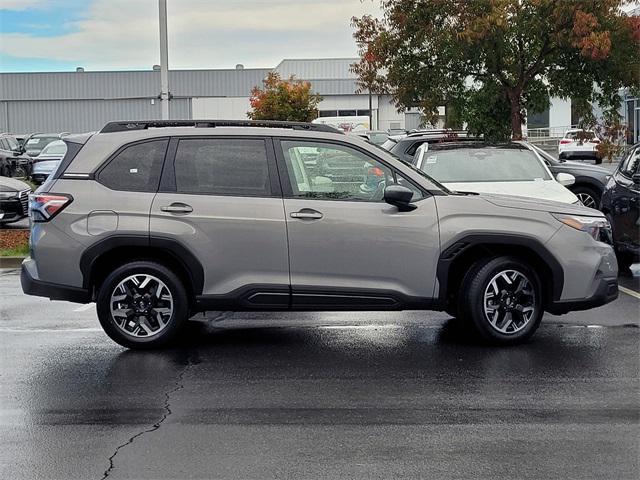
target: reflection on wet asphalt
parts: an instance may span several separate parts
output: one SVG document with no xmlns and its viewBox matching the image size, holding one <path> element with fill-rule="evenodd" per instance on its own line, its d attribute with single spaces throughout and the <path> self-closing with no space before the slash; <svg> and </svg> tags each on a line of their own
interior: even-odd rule
<svg viewBox="0 0 640 480">
<path fill-rule="evenodd" d="M 639 469 L 639 330 L 633 313 L 608 327 L 546 322 L 529 344 L 508 348 L 486 347 L 465 336 L 445 315 L 416 312 L 303 314 L 221 314 L 193 323 L 178 347 L 162 352 L 131 352 L 114 345 L 98 330 L 93 310 L 74 312 L 75 305 L 24 300 L 0 280 L 0 291 L 9 301 L 0 305 L 2 352 L 0 372 L 0 477 L 16 479 L 51 478 L 131 478 L 216 478 L 227 479 L 310 478 L 506 478 L 638 478 Z M 622 300 L 623 312 L 639 307 L 630 296 Z"/>
</svg>

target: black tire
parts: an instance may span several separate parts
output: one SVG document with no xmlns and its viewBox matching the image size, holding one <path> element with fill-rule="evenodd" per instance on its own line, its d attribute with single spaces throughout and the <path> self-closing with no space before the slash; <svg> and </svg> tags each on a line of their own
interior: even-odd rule
<svg viewBox="0 0 640 480">
<path fill-rule="evenodd" d="M 634 255 L 627 252 L 617 252 L 616 250 L 616 255 L 618 264 L 618 268 L 620 272 L 624 272 L 630 269 L 631 265 L 634 263 L 635 257 Z"/>
<path fill-rule="evenodd" d="M 119 267 L 109 274 L 99 287 L 96 304 L 99 321 L 106 334 L 113 340 L 122 346 L 132 349 L 152 349 L 166 346 L 177 337 L 187 321 L 189 316 L 189 300 L 184 286 L 178 276 L 161 264 L 149 261 L 136 261 Z M 123 326 L 118 325 L 111 312 L 111 298 L 119 284 L 132 275 L 150 275 L 163 282 L 172 300 L 172 312 L 159 332 L 147 337 L 136 336 L 132 333 L 128 334 L 123 331 Z M 132 317 L 134 322 L 139 322 L 144 315 Z M 153 294 L 149 297 L 153 299 Z"/>
<path fill-rule="evenodd" d="M 600 205 L 601 197 L 601 193 L 589 186 L 579 185 L 572 188 L 572 192 L 580 199 L 584 206 L 588 206 L 591 208 L 599 209 Z M 594 201 L 593 205 L 587 205 L 584 199 L 589 197 Z"/>
<path fill-rule="evenodd" d="M 459 308 L 461 316 L 466 323 L 471 325 L 480 335 L 483 339 L 493 344 L 506 345 L 521 343 L 529 339 L 538 328 L 544 313 L 542 289 L 540 280 L 536 272 L 520 259 L 509 256 L 500 256 L 491 258 L 485 258 L 475 263 L 464 277 L 461 287 L 459 300 Z M 511 271 L 516 272 L 528 281 L 528 291 L 533 292 L 533 300 L 530 302 L 533 310 L 528 320 L 524 322 L 524 316 L 519 317 L 523 326 L 515 332 L 517 325 L 513 325 L 514 332 L 502 332 L 492 325 L 485 311 L 485 292 L 490 286 L 492 279 L 504 271 Z M 504 317 L 504 323 L 520 314 L 511 310 Z M 516 292 L 515 296 L 522 295 Z M 513 305 L 517 305 L 514 299 Z"/>
<path fill-rule="evenodd" d="M 16 166 L 14 169 L 13 173 L 13 177 L 20 178 L 27 178 L 28 175 L 27 170 L 24 166 Z"/>
</svg>

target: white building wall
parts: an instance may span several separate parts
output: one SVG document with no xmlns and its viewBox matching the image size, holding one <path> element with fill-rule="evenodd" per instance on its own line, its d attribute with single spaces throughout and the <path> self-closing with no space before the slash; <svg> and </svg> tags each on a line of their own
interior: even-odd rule
<svg viewBox="0 0 640 480">
<path fill-rule="evenodd" d="M 569 127 L 571 124 L 571 100 L 554 97 L 550 98 L 549 115 L 549 128 L 552 129 L 562 127 Z"/>
<path fill-rule="evenodd" d="M 251 108 L 250 106 L 249 97 L 194 97 L 192 100 L 192 119 L 214 119 L 237 120 L 248 120 L 247 113 Z"/>
<path fill-rule="evenodd" d="M 389 95 L 380 95 L 378 111 L 378 130 L 387 130 L 391 128 L 395 129 L 398 128 L 405 128 L 405 116 L 404 112 L 398 112 L 396 107 L 392 102 L 392 97 Z"/>
</svg>

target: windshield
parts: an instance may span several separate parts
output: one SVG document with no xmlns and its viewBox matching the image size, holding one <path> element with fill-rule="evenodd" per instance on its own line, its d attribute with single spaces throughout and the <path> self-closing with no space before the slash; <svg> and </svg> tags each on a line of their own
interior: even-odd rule
<svg viewBox="0 0 640 480">
<path fill-rule="evenodd" d="M 32 147 L 35 149 L 41 149 L 50 143 L 60 139 L 57 137 L 32 137 L 27 141 L 26 146 L 28 147 Z"/>
<path fill-rule="evenodd" d="M 465 148 L 427 151 L 421 167 L 427 174 L 443 183 L 498 182 L 521 181 L 550 180 L 548 172 L 533 152 L 524 149 L 504 147 L 482 147 L 480 148 Z"/>
<path fill-rule="evenodd" d="M 386 138 L 388 139 L 380 146 L 386 150 L 391 150 L 391 149 L 397 142 L 394 140 L 390 138 Z"/>
<path fill-rule="evenodd" d="M 55 141 L 46 146 L 42 151 L 42 154 L 59 155 L 63 156 L 66 152 L 67 148 L 65 143 L 61 141 Z"/>
<path fill-rule="evenodd" d="M 411 163 L 399 157 L 392 152 L 387 150 L 382 146 L 373 144 L 388 156 L 389 156 L 405 165 L 418 174 L 427 180 L 439 189 L 446 193 L 452 194 L 453 192 L 445 186 L 435 179 L 423 171 L 419 169 Z"/>
</svg>

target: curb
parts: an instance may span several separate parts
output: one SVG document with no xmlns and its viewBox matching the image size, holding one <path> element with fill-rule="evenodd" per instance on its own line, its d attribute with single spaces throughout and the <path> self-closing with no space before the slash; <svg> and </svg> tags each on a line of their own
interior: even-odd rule
<svg viewBox="0 0 640 480">
<path fill-rule="evenodd" d="M 0 268 L 19 268 L 21 265 L 25 257 L 0 257 Z"/>
</svg>

